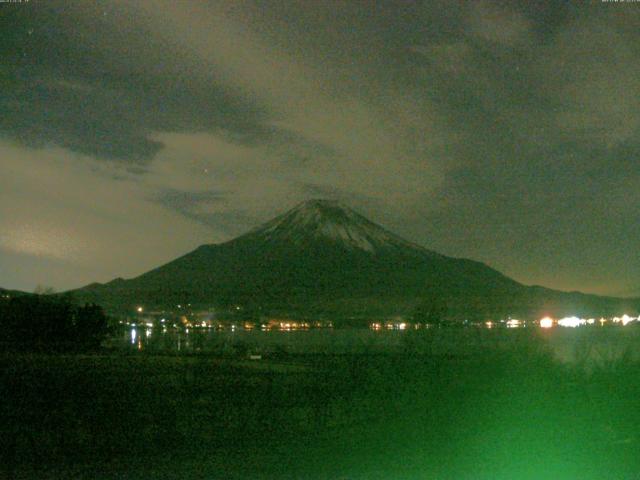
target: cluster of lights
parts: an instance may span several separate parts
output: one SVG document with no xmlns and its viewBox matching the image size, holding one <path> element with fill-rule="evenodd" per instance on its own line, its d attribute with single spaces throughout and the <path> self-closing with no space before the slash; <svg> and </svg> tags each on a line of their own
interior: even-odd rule
<svg viewBox="0 0 640 480">
<path fill-rule="evenodd" d="M 607 323 L 608 320 L 604 318 L 597 320 L 593 318 L 586 319 L 575 316 L 571 316 L 569 317 L 565 317 L 555 321 L 550 317 L 544 317 L 539 322 L 540 327 L 545 329 L 553 327 L 556 324 L 562 327 L 574 328 L 586 325 L 593 325 L 599 323 L 601 326 Z M 612 317 L 611 322 L 615 324 L 621 324 L 624 326 L 634 321 L 638 321 L 640 317 L 631 317 L 626 314 L 621 317 Z"/>
<path fill-rule="evenodd" d="M 615 324 L 627 325 L 632 322 L 636 322 L 640 323 L 640 317 L 631 317 L 626 314 L 620 317 L 614 317 L 611 319 L 601 318 L 598 320 L 591 318 L 586 319 L 575 316 L 564 317 L 556 320 L 548 315 L 535 322 L 541 329 L 550 329 L 557 325 L 561 327 L 574 328 L 587 325 L 604 325 L 608 322 Z M 405 330 L 409 328 L 429 328 L 429 324 L 423 325 L 417 324 L 386 322 L 374 322 L 369 324 L 369 328 L 374 331 L 389 330 Z M 520 328 L 528 326 L 533 322 L 518 319 L 510 318 L 507 320 L 501 320 L 497 321 L 487 320 L 477 326 L 481 325 L 488 329 L 503 325 L 509 328 Z"/>
<path fill-rule="evenodd" d="M 563 327 L 574 328 L 586 325 L 593 325 L 597 322 L 593 318 L 585 319 L 574 316 L 565 317 L 557 320 L 547 316 L 539 320 L 538 324 L 541 328 L 546 329 L 552 328 L 556 325 Z M 308 329 L 311 326 L 306 322 L 270 322 L 269 325 L 261 324 L 261 330 L 271 330 L 274 326 L 280 330 Z M 376 322 L 369 325 L 372 330 L 380 330 L 384 329 L 393 330 L 406 330 L 409 324 L 402 322 L 390 322 L 382 323 Z M 632 322 L 640 322 L 640 317 L 633 317 L 625 314 L 620 317 L 613 317 L 610 321 L 614 324 L 620 324 L 624 326 Z M 499 323 L 506 324 L 506 328 L 517 328 L 525 326 L 525 322 L 517 319 L 509 318 L 506 322 L 502 319 Z M 205 328 L 213 328 L 212 323 L 203 321 L 192 325 L 183 315 L 182 322 L 187 329 L 191 326 Z M 493 328 L 498 322 L 489 321 L 484 322 L 484 326 L 489 329 Z M 247 330 L 251 330 L 256 326 L 247 322 L 242 326 Z M 602 326 L 610 320 L 604 318 L 599 318 L 598 323 Z M 139 314 L 144 312 L 143 306 L 138 306 L 135 311 Z M 149 328 L 153 327 L 154 323 L 146 322 L 144 325 Z M 322 325 L 318 322 L 315 326 L 325 326 L 332 327 L 332 324 Z M 135 332 L 132 331 L 132 344 L 135 340 Z M 230 326 L 233 332 L 236 328 L 235 324 Z M 167 321 L 164 318 L 159 321 L 163 324 Z M 240 310 L 241 306 L 235 306 L 235 310 Z M 136 323 L 131 323 L 130 327 L 136 327 Z M 180 310 L 184 305 L 176 305 Z M 420 328 L 417 323 L 414 328 Z M 218 329 L 222 326 L 218 324 Z"/>
<path fill-rule="evenodd" d="M 282 331 L 301 330 L 299 329 L 306 330 L 312 326 L 307 322 L 288 321 L 284 322 L 270 322 L 268 325 L 269 329 L 276 328 Z"/>
<path fill-rule="evenodd" d="M 384 323 L 378 322 L 374 322 L 369 325 L 369 328 L 376 331 L 379 331 L 384 329 L 389 330 L 406 330 L 412 328 L 417 330 L 422 327 L 419 323 L 413 324 L 405 322 L 388 322 Z"/>
<path fill-rule="evenodd" d="M 579 318 L 574 316 L 570 317 L 566 317 L 558 320 L 558 325 L 564 327 L 574 328 L 579 326 L 586 325 L 587 321 L 584 319 Z"/>
<path fill-rule="evenodd" d="M 631 322 L 638 321 L 640 317 L 631 317 L 625 314 L 621 317 L 615 317 L 612 319 L 613 323 L 620 323 L 624 326 Z"/>
</svg>

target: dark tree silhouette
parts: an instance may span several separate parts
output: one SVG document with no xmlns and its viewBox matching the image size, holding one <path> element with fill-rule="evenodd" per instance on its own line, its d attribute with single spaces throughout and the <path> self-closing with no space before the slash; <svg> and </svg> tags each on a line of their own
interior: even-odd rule
<svg viewBox="0 0 640 480">
<path fill-rule="evenodd" d="M 26 295 L 2 300 L 0 304 L 0 341 L 8 348 L 27 351 L 84 351 L 98 348 L 108 332 L 108 320 L 102 308 L 96 305 L 76 306 L 69 298 L 47 295 Z"/>
<path fill-rule="evenodd" d="M 84 349 L 94 349 L 98 348 L 108 332 L 108 325 L 107 318 L 101 306 L 93 304 L 88 304 L 75 309 L 73 323 L 75 332 L 75 337 L 79 345 Z"/>
</svg>

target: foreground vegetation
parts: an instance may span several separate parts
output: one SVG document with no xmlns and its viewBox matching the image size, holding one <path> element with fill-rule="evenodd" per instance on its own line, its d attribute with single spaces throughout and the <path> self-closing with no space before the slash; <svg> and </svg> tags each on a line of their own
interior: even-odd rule
<svg viewBox="0 0 640 480">
<path fill-rule="evenodd" d="M 406 355 L 287 356 L 259 361 L 201 356 L 6 354 L 1 359 L 1 443 L 3 474 L 9 478 L 225 478 L 534 479 L 633 479 L 640 469 L 637 447 L 640 422 L 640 366 L 621 362 L 586 371 L 579 366 L 561 366 L 532 340 L 516 350 L 484 353 L 461 357 Z"/>
</svg>

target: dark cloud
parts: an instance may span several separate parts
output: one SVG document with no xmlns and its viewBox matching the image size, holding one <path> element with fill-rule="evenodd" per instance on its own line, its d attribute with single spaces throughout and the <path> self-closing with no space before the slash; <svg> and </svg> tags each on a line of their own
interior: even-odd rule
<svg viewBox="0 0 640 480">
<path fill-rule="evenodd" d="M 198 208 L 205 204 L 210 204 L 220 202 L 224 197 L 222 193 L 214 192 L 187 192 L 176 190 L 167 190 L 160 193 L 157 198 L 158 202 L 167 207 L 175 210 L 186 216 L 206 225 L 220 226 L 218 215 L 198 212 Z"/>
<path fill-rule="evenodd" d="M 0 103 L 6 113 L 0 121 L 0 133 L 30 146 L 55 145 L 100 158 L 147 163 L 162 148 L 162 144 L 148 139 L 151 132 L 161 130 L 186 131 L 223 129 L 243 132 L 262 129 L 258 122 L 263 115 L 257 105 L 241 98 L 216 82 L 215 77 L 198 75 L 196 68 L 187 61 L 175 61 L 184 58 L 184 52 L 158 40 L 145 26 L 143 21 L 124 15 L 107 2 L 34 2 L 25 6 L 4 5 L 0 25 L 3 32 L 3 76 Z"/>
</svg>

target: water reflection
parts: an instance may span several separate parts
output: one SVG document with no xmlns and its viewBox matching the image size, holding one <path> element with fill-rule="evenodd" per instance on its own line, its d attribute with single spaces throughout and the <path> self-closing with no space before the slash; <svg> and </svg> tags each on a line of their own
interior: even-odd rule
<svg viewBox="0 0 640 480">
<path fill-rule="evenodd" d="M 570 363 L 584 358 L 585 344 L 595 358 L 617 358 L 628 352 L 640 361 L 640 328 L 624 326 L 622 320 L 617 323 L 609 322 L 610 327 L 601 328 L 600 321 L 570 329 L 559 327 L 556 320 L 552 320 L 552 328 L 543 328 L 548 322 L 536 322 L 528 327 L 507 328 L 506 322 L 492 322 L 492 326 L 485 325 L 462 328 L 440 328 L 433 326 L 423 325 L 417 330 L 413 324 L 406 323 L 404 330 L 379 322 L 370 329 L 315 329 L 290 331 L 253 329 L 248 331 L 239 327 L 235 330 L 195 329 L 181 330 L 168 328 L 164 333 L 152 332 L 149 336 L 142 327 L 127 328 L 122 335 L 112 339 L 110 345 L 114 348 L 153 354 L 189 354 L 200 353 L 209 355 L 248 359 L 252 356 L 259 356 L 263 359 L 283 359 L 288 354 L 357 354 L 462 355 L 471 355 L 497 348 L 514 348 L 525 339 L 543 342 L 561 361 Z"/>
<path fill-rule="evenodd" d="M 288 319 L 272 319 L 267 322 L 253 322 L 221 323 L 212 319 L 196 322 L 187 322 L 188 326 L 168 322 L 163 318 L 156 323 L 146 319 L 136 323 L 121 322 L 126 338 L 125 344 L 134 349 L 147 349 L 163 351 L 232 351 L 238 342 L 247 342 L 251 344 L 270 344 L 277 340 L 280 344 L 285 335 L 293 335 L 290 341 L 296 344 L 292 348 L 298 348 L 297 344 L 303 344 L 312 339 L 325 338 L 340 339 L 346 343 L 350 342 L 346 338 L 360 338 L 352 341 L 363 343 L 362 349 L 368 344 L 383 345 L 403 341 L 402 338 L 411 338 L 412 332 L 424 330 L 432 331 L 451 330 L 451 336 L 461 338 L 462 332 L 466 330 L 475 331 L 479 330 L 499 332 L 505 330 L 538 330 L 550 332 L 560 329 L 577 330 L 591 330 L 606 326 L 618 329 L 629 329 L 629 325 L 638 324 L 638 318 L 625 314 L 623 316 L 597 319 L 571 316 L 556 319 L 549 316 L 536 320 L 511 318 L 479 321 L 467 321 L 455 324 L 444 322 L 440 324 L 415 322 L 399 317 L 393 320 L 376 320 L 369 323 L 366 335 L 362 330 L 354 329 L 355 333 L 344 334 L 344 330 L 334 331 L 332 321 L 296 321 Z M 381 337 L 376 339 L 370 335 Z"/>
</svg>

